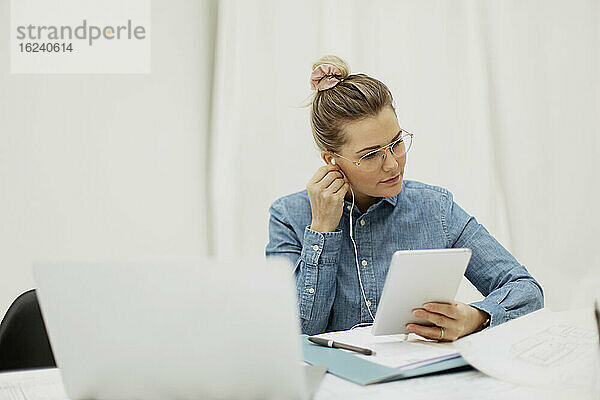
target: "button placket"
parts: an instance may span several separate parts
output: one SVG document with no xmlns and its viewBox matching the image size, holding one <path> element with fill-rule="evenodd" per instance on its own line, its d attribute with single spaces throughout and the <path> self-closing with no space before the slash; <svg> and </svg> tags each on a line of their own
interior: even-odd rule
<svg viewBox="0 0 600 400">
<path fill-rule="evenodd" d="M 365 236 L 363 227 L 364 225 L 364 220 L 362 217 L 354 222 L 355 238 L 357 249 L 358 262 L 360 266 L 360 274 L 366 299 L 363 298 L 360 287 L 359 288 L 360 308 L 361 321 L 367 321 L 371 319 L 369 311 L 371 304 L 371 296 L 369 288 L 371 285 L 369 281 L 368 266 L 369 264 L 365 256 L 365 249 L 370 246 L 365 242 Z"/>
<path fill-rule="evenodd" d="M 362 299 L 361 304 L 361 318 L 364 320 L 370 320 L 369 308 L 374 315 L 376 311 L 375 307 L 377 291 L 377 285 L 375 281 L 375 273 L 373 261 L 373 247 L 371 237 L 371 232 L 369 228 L 369 223 L 363 214 L 356 224 L 356 240 L 362 281 L 365 293 L 366 301 Z M 362 292 L 359 296 L 362 298 Z"/>
</svg>

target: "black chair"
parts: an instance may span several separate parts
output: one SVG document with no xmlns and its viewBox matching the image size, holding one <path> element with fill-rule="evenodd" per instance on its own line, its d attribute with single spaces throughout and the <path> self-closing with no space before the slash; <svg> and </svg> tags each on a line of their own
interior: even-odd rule
<svg viewBox="0 0 600 400">
<path fill-rule="evenodd" d="M 0 325 L 0 371 L 50 367 L 55 367 L 56 365 L 34 288 L 18 296 L 6 313 Z"/>
</svg>

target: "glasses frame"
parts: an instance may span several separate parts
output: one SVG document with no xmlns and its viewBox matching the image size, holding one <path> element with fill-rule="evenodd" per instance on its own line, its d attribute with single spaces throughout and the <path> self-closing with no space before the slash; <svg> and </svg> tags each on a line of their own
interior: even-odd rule
<svg viewBox="0 0 600 400">
<path fill-rule="evenodd" d="M 354 161 L 335 152 L 333 154 L 350 162 L 356 166 L 360 168 L 361 161 L 366 157 L 381 152 L 382 166 L 387 154 L 388 148 L 393 157 L 400 158 L 409 151 L 412 145 L 412 141 L 415 135 L 401 128 L 401 136 L 397 139 L 385 146 L 383 146 L 378 149 L 369 152 L 360 157 L 358 161 Z M 410 137 L 411 145 L 406 151 L 399 155 L 397 155 L 392 151 L 392 147 L 399 142 L 403 140 L 408 137 Z M 377 170 L 377 169 L 370 171 L 364 171 L 367 172 L 373 172 Z"/>
</svg>

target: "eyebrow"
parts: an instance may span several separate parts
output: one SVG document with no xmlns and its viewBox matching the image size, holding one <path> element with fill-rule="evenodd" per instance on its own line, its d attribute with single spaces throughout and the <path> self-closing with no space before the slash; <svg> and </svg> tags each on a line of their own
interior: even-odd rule
<svg viewBox="0 0 600 400">
<path fill-rule="evenodd" d="M 368 150 L 373 150 L 378 149 L 385 146 L 381 145 L 373 145 L 375 146 L 370 146 L 362 149 L 356 152 L 356 154 L 362 153 L 363 151 Z M 391 143 L 398 139 L 400 136 L 402 132 L 402 129 L 400 129 L 400 130 L 395 136 L 389 143 Z"/>
</svg>

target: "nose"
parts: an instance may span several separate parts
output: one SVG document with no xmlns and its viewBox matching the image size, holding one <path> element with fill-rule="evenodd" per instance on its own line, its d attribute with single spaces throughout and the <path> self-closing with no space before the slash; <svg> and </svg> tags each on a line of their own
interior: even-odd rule
<svg viewBox="0 0 600 400">
<path fill-rule="evenodd" d="M 386 151 L 385 156 L 382 167 L 384 171 L 391 171 L 396 170 L 399 164 L 398 162 L 391 152 L 391 148 L 387 148 Z M 389 150 L 389 155 L 388 153 Z"/>
</svg>

